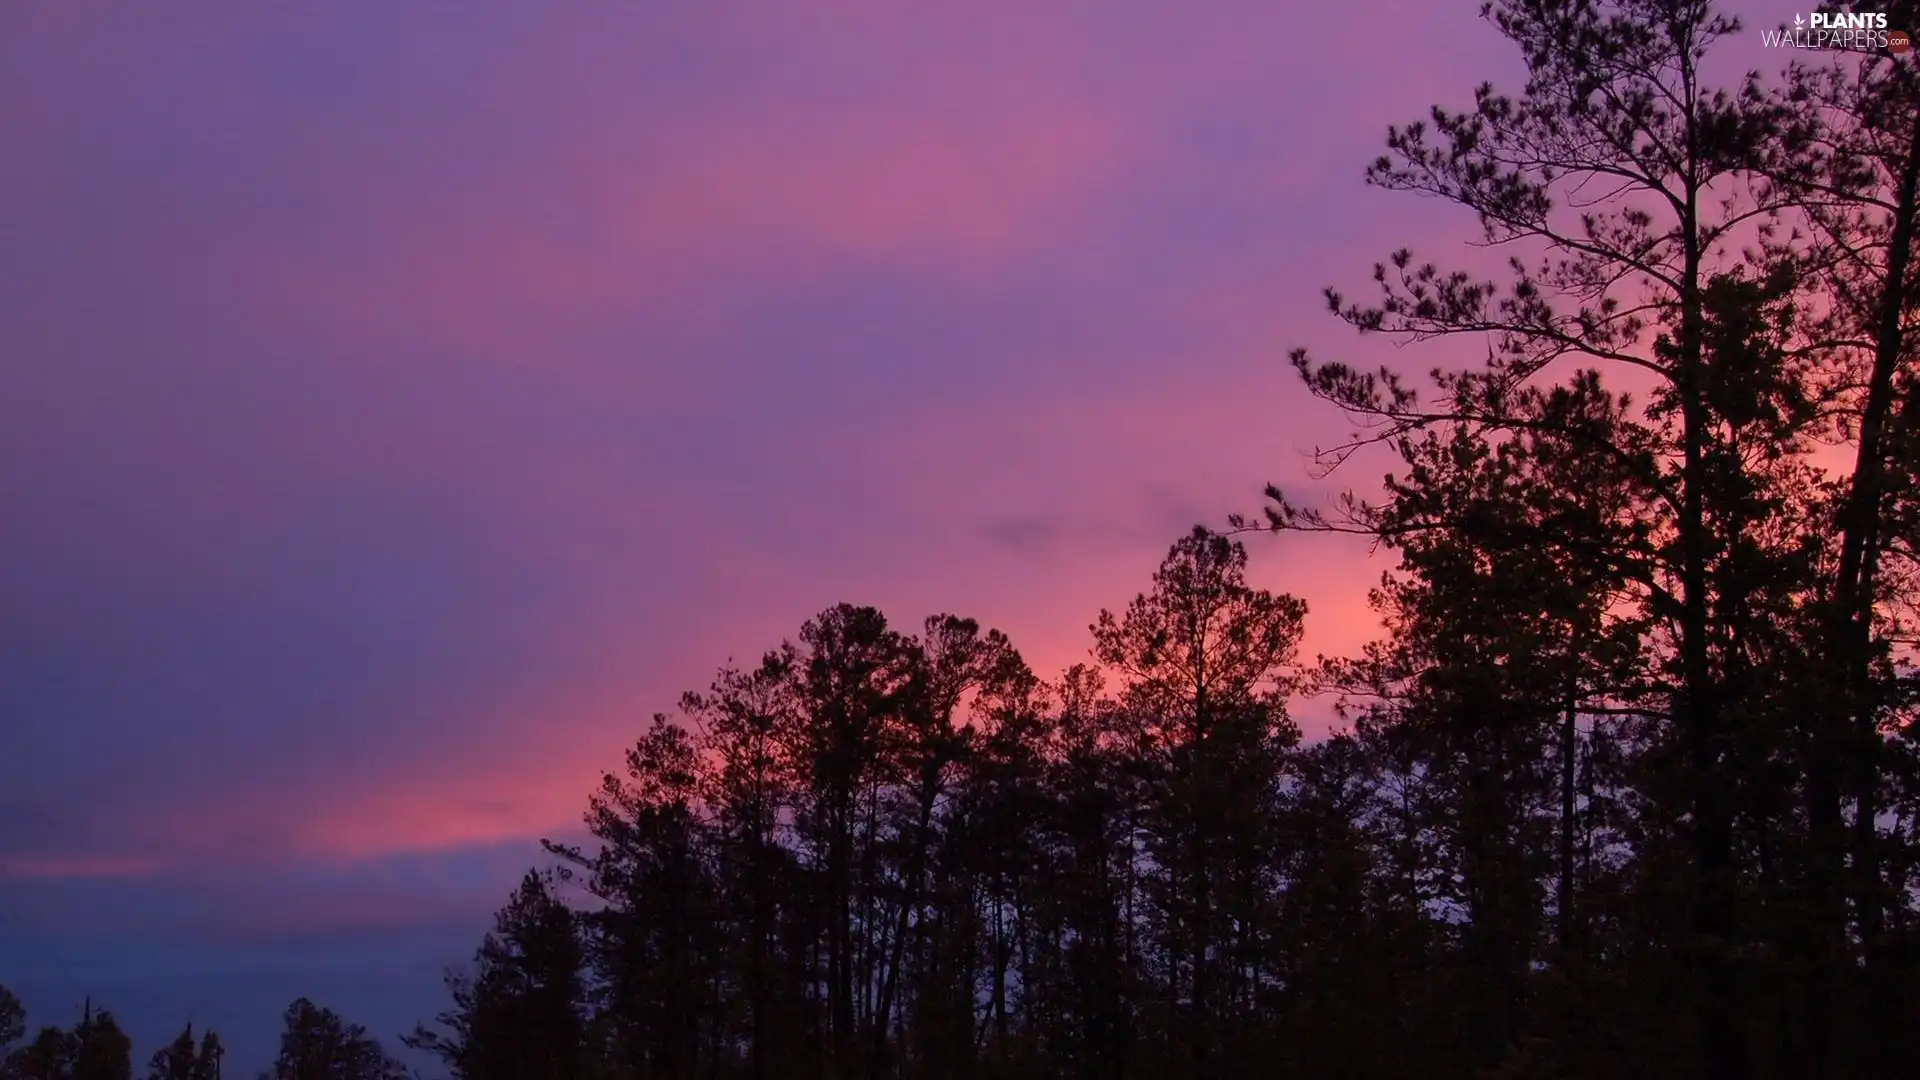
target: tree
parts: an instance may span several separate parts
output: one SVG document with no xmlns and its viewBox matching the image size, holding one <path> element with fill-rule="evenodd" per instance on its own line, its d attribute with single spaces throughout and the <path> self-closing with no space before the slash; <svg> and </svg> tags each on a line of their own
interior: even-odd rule
<svg viewBox="0 0 1920 1080">
<path fill-rule="evenodd" d="M 34 1038 L 14 1052 L 9 1061 L 9 1074 L 18 1080 L 73 1080 L 78 1048 L 78 1042 L 71 1033 L 57 1026 L 48 1026 L 40 1029 Z"/>
<path fill-rule="evenodd" d="M 284 1014 L 284 1024 L 278 1055 L 272 1067 L 261 1074 L 263 1080 L 404 1080 L 406 1069 L 389 1057 L 377 1040 L 368 1035 L 363 1025 L 348 1023 L 330 1009 L 320 1007 L 304 997 L 291 1002 Z"/>
<path fill-rule="evenodd" d="M 1137 837 L 1145 793 L 1138 770 L 1128 766 L 1139 745 L 1139 718 L 1120 707 L 1106 692 L 1104 676 L 1090 665 L 1077 665 L 1066 672 L 1054 690 L 1055 703 L 1046 730 L 1042 775 L 1037 778 L 1045 812 L 1035 826 L 1035 843 L 1046 856 L 1035 884 L 1037 917 L 1053 930 L 1061 960 L 1042 985 L 1057 1002 L 1050 1041 L 1059 1048 L 1058 1075 L 1076 1072 L 1090 1080 L 1130 1075 L 1140 1027 L 1139 1008 L 1147 976 L 1132 914 L 1139 896 Z"/>
<path fill-rule="evenodd" d="M 928 876 L 937 838 L 936 810 L 950 792 L 954 772 L 967 761 L 977 736 L 1010 735 L 1026 717 L 1036 681 L 1004 635 L 995 630 L 983 634 L 977 621 L 946 615 L 927 619 L 923 636 L 909 646 L 914 663 L 900 692 L 897 788 L 892 803 L 898 887 L 888 945 L 880 960 L 879 990 L 872 1021 L 873 1036 L 867 1070 L 870 1075 L 883 1075 L 891 1050 L 889 1025 L 896 1024 L 903 969 L 910 948 L 919 955 L 927 916 Z M 963 700 L 975 693 L 997 725 L 988 731 L 960 726 Z"/>
<path fill-rule="evenodd" d="M 1564 359 L 1627 368 L 1657 380 L 1672 421 L 1633 430 L 1661 436 L 1651 447 L 1577 424 L 1552 429 L 1629 462 L 1661 499 L 1653 508 L 1663 540 L 1652 551 L 1587 551 L 1587 557 L 1627 561 L 1674 634 L 1669 713 L 1685 775 L 1691 868 L 1696 1076 L 1736 1078 L 1749 1072 L 1735 959 L 1745 944 L 1738 920 L 1734 793 L 1726 782 L 1729 730 L 1713 595 L 1712 442 L 1716 426 L 1707 340 L 1708 287 L 1731 244 L 1788 202 L 1782 193 L 1745 197 L 1746 183 L 1809 138 L 1801 115 L 1768 98 L 1754 77 L 1734 92 L 1709 89 L 1700 72 L 1707 49 L 1739 28 L 1702 0 L 1501 0 L 1482 9 L 1525 56 L 1530 74 L 1523 95 L 1509 99 L 1483 84 L 1466 114 L 1435 108 L 1430 122 L 1395 129 L 1367 178 L 1382 187 L 1439 196 L 1476 214 L 1490 243 L 1534 250 L 1540 260 L 1532 266 L 1516 255 L 1507 287 L 1414 262 L 1404 249 L 1374 271 L 1383 295 L 1375 306 L 1353 305 L 1329 289 L 1331 309 L 1360 330 L 1423 338 L 1463 334 L 1492 339 L 1484 369 L 1433 373 L 1443 400 L 1431 408 L 1391 369 L 1367 376 L 1342 363 L 1319 364 L 1297 350 L 1293 361 L 1313 393 L 1383 424 L 1335 454 L 1336 463 L 1359 448 L 1439 423 L 1465 423 L 1484 433 L 1541 428 L 1529 385 Z M 1269 523 L 1276 528 L 1323 527 L 1327 519 L 1300 511 L 1273 488 Z"/>
<path fill-rule="evenodd" d="M 912 647 L 875 608 L 840 605 L 807 622 L 799 634 L 805 653 L 794 682 L 799 728 L 786 733 L 789 745 L 810 781 L 795 807 L 795 826 L 807 854 L 807 865 L 818 888 L 817 909 L 825 931 L 825 1056 L 831 1070 L 845 1074 L 854 1073 L 858 1032 L 869 1019 L 861 1011 L 874 980 L 876 958 L 857 936 L 861 919 L 869 913 L 877 889 L 880 791 L 898 766 L 894 753 L 898 702 L 912 665 Z"/>
<path fill-rule="evenodd" d="M 84 1009 L 83 1018 L 71 1033 L 74 1049 L 72 1077 L 76 1080 L 132 1080 L 132 1042 L 121 1030 L 112 1014 L 104 1009 L 96 1011 L 89 1001 Z"/>
<path fill-rule="evenodd" d="M 1822 135 L 1773 179 L 1794 198 L 1808 239 L 1790 253 L 1822 287 L 1828 382 L 1854 450 L 1851 468 L 1824 503 L 1839 542 L 1821 596 L 1821 667 L 1812 674 L 1824 687 L 1810 705 L 1803 806 L 1813 833 L 1806 917 L 1819 941 L 1808 977 L 1809 1075 L 1820 1075 L 1848 1041 L 1835 1034 L 1837 989 L 1850 964 L 1847 907 L 1856 911 L 1860 961 L 1870 976 L 1851 1005 L 1871 1017 L 1864 1029 L 1883 1033 L 1902 1023 L 1900 1001 L 1911 1000 L 1882 970 L 1888 914 L 1897 892 L 1882 872 L 1886 848 L 1877 826 L 1895 763 L 1880 728 L 1894 682 L 1884 668 L 1888 563 L 1912 561 L 1912 548 L 1896 539 L 1915 497 L 1912 433 L 1920 426 L 1920 405 L 1908 330 L 1920 301 L 1913 256 L 1920 205 L 1920 85 L 1909 65 L 1884 52 L 1850 55 L 1828 65 L 1794 65 L 1782 91 L 1787 100 L 1829 118 Z M 1888 14 L 1896 26 L 1911 24 L 1914 5 L 1897 3 Z"/>
<path fill-rule="evenodd" d="M 459 1080 L 573 1080 L 585 1074 L 587 1062 L 583 976 L 585 965 L 575 914 L 552 895 L 544 877 L 529 871 L 506 906 L 496 915 L 494 931 L 484 938 L 475 956 L 475 974 L 470 978 L 450 974 L 447 983 L 455 1006 L 438 1017 L 440 1032 L 421 1026 L 402 1040 L 408 1047 L 436 1054 Z"/>
<path fill-rule="evenodd" d="M 1390 636 L 1358 659 L 1327 665 L 1327 685 L 1365 704 L 1365 730 L 1390 750 L 1422 804 L 1419 826 L 1432 832 L 1431 864 L 1442 882 L 1433 898 L 1459 910 L 1457 986 L 1468 1058 L 1481 1071 L 1500 1067 L 1536 1022 L 1531 972 L 1548 965 L 1567 989 L 1584 978 L 1585 921 L 1580 917 L 1578 838 L 1592 798 L 1580 789 L 1579 760 L 1595 707 L 1629 701 L 1645 679 L 1639 667 L 1647 624 L 1634 609 L 1616 603 L 1630 583 L 1608 564 L 1577 557 L 1580 548 L 1628 549 L 1646 494 L 1610 460 L 1536 428 L 1497 441 L 1481 438 L 1467 425 L 1451 425 L 1398 443 L 1408 474 L 1388 479 L 1389 500 L 1370 519 L 1403 557 L 1373 596 Z M 1590 378 L 1535 402 L 1536 416 L 1594 427 L 1620 423 L 1620 403 Z M 1573 1029 L 1594 1023 L 1584 1017 L 1559 1031 L 1562 1058 L 1574 1057 Z"/>
<path fill-rule="evenodd" d="M 52 1026 L 42 1028 L 34 1039 L 14 1052 L 7 1060 L 7 1072 L 18 1080 L 131 1080 L 131 1043 L 109 1011 L 94 1009 L 90 1000 L 84 1005 L 81 1019 L 71 1031 Z"/>
<path fill-rule="evenodd" d="M 563 861 L 566 880 L 581 880 L 602 905 L 583 918 L 592 965 L 600 974 L 602 1049 L 610 1068 L 635 1075 L 672 1077 L 694 1074 L 712 1049 L 718 1029 L 724 939 L 718 919 L 710 827 L 700 805 L 701 769 L 698 749 L 689 731 L 656 714 L 650 728 L 627 754 L 626 777 L 607 775 L 591 803 L 586 820 L 602 848 L 591 854 L 566 846 L 548 845 Z"/>
<path fill-rule="evenodd" d="M 798 958 L 789 955 L 787 930 L 795 917 L 793 897 L 799 881 L 797 864 L 783 841 L 783 821 L 794 804 L 794 774 L 780 744 L 781 733 L 792 729 L 790 684 L 797 653 L 788 645 L 765 655 L 759 666 L 743 671 L 729 664 L 717 676 L 707 692 L 685 694 L 680 706 L 715 765 L 707 777 L 704 799 L 714 815 L 714 843 L 719 864 L 718 913 L 738 947 L 732 979 L 740 998 L 733 1022 L 734 1036 L 745 1043 L 746 1076 L 763 1079 L 777 1063 L 801 1049 L 800 980 L 793 977 Z"/>
<path fill-rule="evenodd" d="M 0 984 L 0 1062 L 12 1051 L 14 1044 L 24 1036 L 26 1029 L 26 1016 L 24 1008 L 17 997 L 6 987 Z"/>
<path fill-rule="evenodd" d="M 1285 753 L 1299 738 L 1284 709 L 1284 669 L 1291 663 L 1305 613 L 1304 602 L 1252 588 L 1245 581 L 1246 552 L 1239 543 L 1200 527 L 1171 550 L 1155 577 L 1153 591 L 1138 596 L 1120 617 L 1104 611 L 1093 628 L 1096 657 L 1120 677 L 1122 703 L 1142 718 L 1142 751 L 1151 786 L 1150 852 L 1162 875 L 1157 897 L 1169 939 L 1167 1002 L 1185 1012 L 1187 1066 L 1195 1076 L 1223 1075 L 1234 1067 L 1222 1059 L 1223 1017 L 1244 1008 L 1255 988 L 1246 976 L 1269 889 L 1267 827 Z"/>
<path fill-rule="evenodd" d="M 208 1030 L 197 1043 L 190 1023 L 174 1041 L 151 1055 L 147 1080 L 219 1080 L 222 1059 L 224 1051 L 216 1034 Z"/>
</svg>

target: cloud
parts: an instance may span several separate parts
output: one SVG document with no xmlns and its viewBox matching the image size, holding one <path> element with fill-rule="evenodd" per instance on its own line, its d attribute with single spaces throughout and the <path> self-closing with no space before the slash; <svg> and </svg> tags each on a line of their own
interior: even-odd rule
<svg viewBox="0 0 1920 1080">
<path fill-rule="evenodd" d="M 640 250 L 690 257 L 789 236 L 824 250 L 880 258 L 925 257 L 1001 259 L 1069 236 L 1076 204 L 1103 184 L 1123 162 L 1124 135 L 1119 119 L 1043 86 L 998 89 L 993 97 L 941 112 L 887 107 L 835 119 L 757 112 L 750 125 L 713 131 L 643 182 L 627 213 L 615 213 L 623 238 Z"/>
<path fill-rule="evenodd" d="M 1019 556 L 1056 557 L 1095 548 L 1139 549 L 1143 545 L 1167 545 L 1198 524 L 1218 530 L 1226 528 L 1220 502 L 1162 484 L 1145 484 L 1135 491 L 1129 515 L 1095 513 L 1091 516 L 1037 512 L 990 519 L 980 529 L 981 536 L 994 545 Z"/>
<path fill-rule="evenodd" d="M 982 526 L 981 533 L 991 543 L 1004 547 L 1017 554 L 1033 554 L 1057 550 L 1072 538 L 1084 532 L 1066 518 L 1035 513 L 992 519 Z"/>
</svg>

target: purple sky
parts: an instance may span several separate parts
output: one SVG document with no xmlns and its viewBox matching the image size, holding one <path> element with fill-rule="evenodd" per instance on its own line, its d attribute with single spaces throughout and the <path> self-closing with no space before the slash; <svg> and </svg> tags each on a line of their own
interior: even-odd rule
<svg viewBox="0 0 1920 1080">
<path fill-rule="evenodd" d="M 1377 360 L 1323 311 L 1322 285 L 1364 286 L 1373 261 L 1403 243 L 1444 256 L 1472 223 L 1359 183 L 1386 127 L 1515 68 L 1475 4 L 975 0 L 937 7 L 894 0 L 253 4 L 25 3 L 0 7 L 0 644 L 0 977 L 52 1022 L 89 991 L 131 1023 L 143 1054 L 188 1018 L 221 1027 L 245 1070 L 265 1062 L 280 1008 L 305 993 L 388 1037 L 439 1008 L 438 971 L 463 959 L 544 836 L 567 830 L 639 724 L 732 656 L 753 657 L 833 601 L 873 602 L 907 625 L 949 609 L 1006 629 L 1044 674 L 1084 656 L 1091 617 L 1126 602 L 1185 528 L 1257 506 L 1266 480 L 1311 490 L 1303 454 L 1345 426 L 1297 390 L 1284 353 L 1298 343 Z M 1293 540 L 1254 543 L 1259 580 L 1309 600 L 1309 651 L 1349 649 L 1370 632 L 1361 596 L 1384 565 L 1351 548 Z"/>
</svg>

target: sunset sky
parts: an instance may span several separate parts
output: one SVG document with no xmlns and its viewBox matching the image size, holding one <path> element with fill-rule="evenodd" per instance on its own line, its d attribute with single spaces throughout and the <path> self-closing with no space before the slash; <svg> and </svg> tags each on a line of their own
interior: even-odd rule
<svg viewBox="0 0 1920 1080">
<path fill-rule="evenodd" d="M 878 605 L 903 625 L 949 610 L 1006 630 L 1043 675 L 1086 656 L 1088 622 L 1142 588 L 1169 543 L 1190 526 L 1257 509 L 1268 480 L 1312 496 L 1306 453 L 1347 426 L 1300 391 L 1284 358 L 1295 344 L 1372 363 L 1395 355 L 1326 315 L 1320 288 L 1365 286 L 1373 262 L 1401 244 L 1450 258 L 1474 224 L 1427 201 L 1361 185 L 1385 130 L 1518 65 L 1472 3 L 1146 3 L 1116 0 L 570 2 L 28 3 L 0 7 L 0 813 L 0 981 L 22 992 L 36 1022 L 69 1023 L 83 993 L 117 1011 L 145 1054 L 188 1019 L 222 1029 L 244 1074 L 266 1062 L 284 1004 L 305 993 L 388 1040 L 441 1007 L 439 971 L 464 959 L 543 837 L 573 831 L 591 785 L 652 713 L 841 600 Z M 1352 546 L 1292 538 L 1253 540 L 1257 580 L 1308 599 L 1309 652 L 1350 649 L 1370 633 L 1363 592 L 1387 564 Z"/>
</svg>

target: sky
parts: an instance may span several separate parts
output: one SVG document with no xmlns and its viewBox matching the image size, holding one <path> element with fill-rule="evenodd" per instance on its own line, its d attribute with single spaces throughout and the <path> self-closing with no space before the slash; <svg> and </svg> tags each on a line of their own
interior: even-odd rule
<svg viewBox="0 0 1920 1080">
<path fill-rule="evenodd" d="M 875 604 L 907 627 L 947 610 L 1005 629 L 1043 675 L 1084 658 L 1097 611 L 1126 604 L 1180 533 L 1258 507 L 1267 481 L 1314 499 L 1380 472 L 1317 481 L 1307 456 L 1348 428 L 1299 389 L 1285 356 L 1294 345 L 1369 363 L 1394 357 L 1325 313 L 1323 286 L 1364 286 L 1374 261 L 1398 246 L 1457 253 L 1473 222 L 1361 183 L 1386 129 L 1517 69 L 1475 2 L 1260 2 L 779 0 L 71 3 L 0 5 L 0 974 L 41 1022 L 69 1023 L 84 994 L 118 1013 L 145 1053 L 188 1021 L 220 1028 L 243 1075 L 266 1063 L 285 1003 L 306 994 L 388 1040 L 441 1008 L 440 971 L 463 960 L 545 837 L 575 831 L 589 790 L 651 715 L 838 601 Z M 1308 600 L 1308 653 L 1351 650 L 1373 632 L 1363 596 L 1387 562 L 1324 538 L 1253 538 L 1255 581 Z"/>
</svg>

